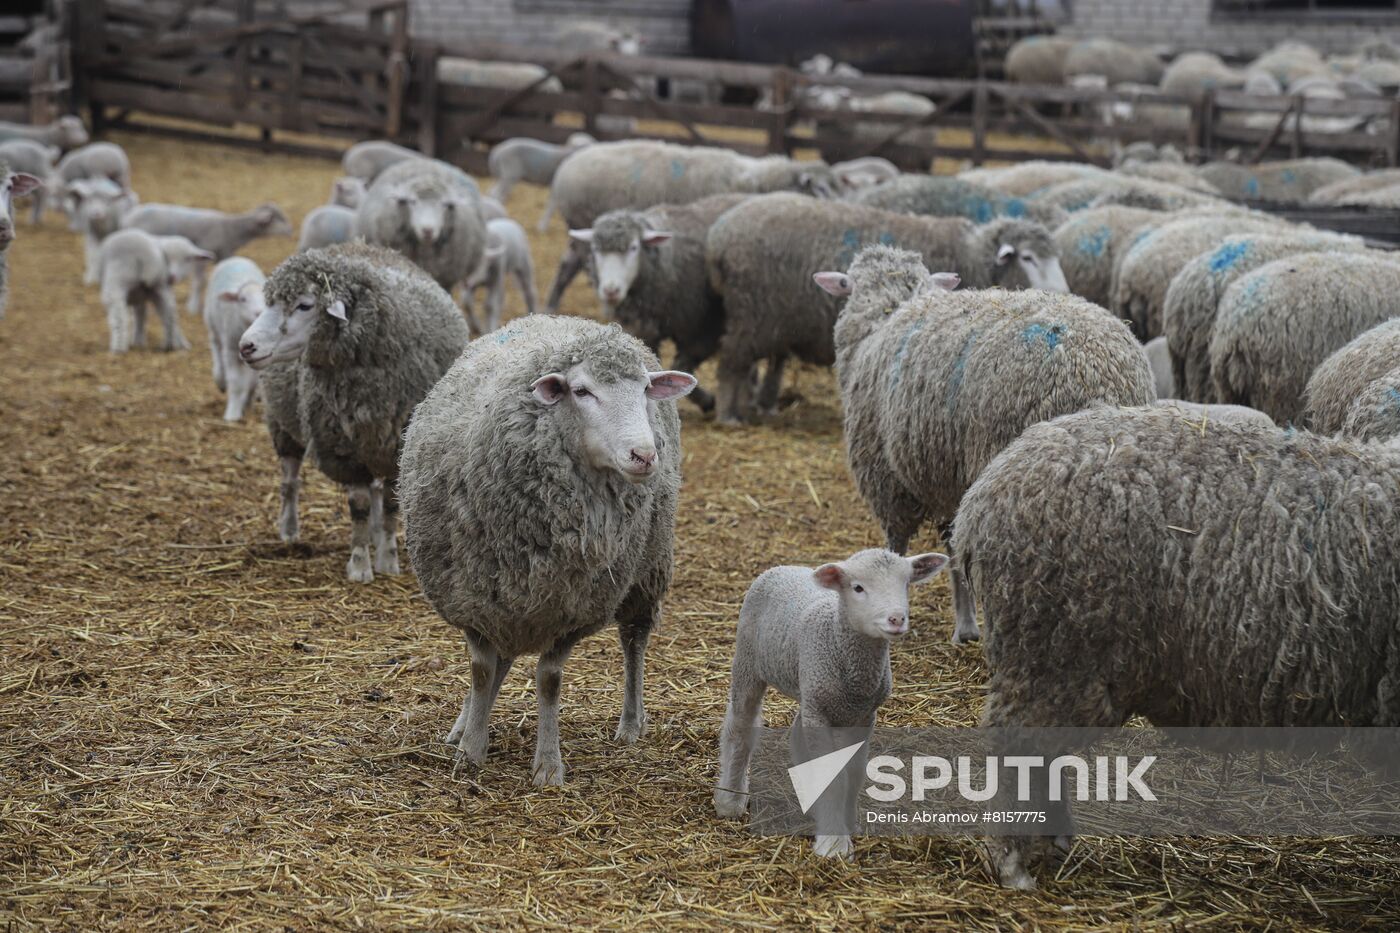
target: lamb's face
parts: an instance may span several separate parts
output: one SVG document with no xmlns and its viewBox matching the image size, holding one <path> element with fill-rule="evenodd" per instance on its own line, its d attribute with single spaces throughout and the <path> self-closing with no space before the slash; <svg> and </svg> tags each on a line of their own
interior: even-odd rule
<svg viewBox="0 0 1400 933">
<path fill-rule="evenodd" d="M 628 295 L 640 272 L 644 249 L 653 249 L 671 239 L 672 233 L 652 230 L 639 223 L 610 223 L 607 218 L 601 218 L 593 229 L 569 231 L 571 238 L 579 242 L 591 245 L 592 270 L 598 294 L 605 311 L 612 312 Z"/>
<path fill-rule="evenodd" d="M 280 208 L 272 204 L 261 205 L 257 210 L 257 218 L 260 228 L 265 235 L 278 236 L 289 236 L 294 232 L 289 219 Z"/>
<path fill-rule="evenodd" d="M 9 173 L 0 180 L 0 250 L 6 249 L 14 237 L 12 198 L 30 193 L 42 183 L 39 178 L 26 173 Z"/>
<path fill-rule="evenodd" d="M 171 285 L 190 278 L 213 262 L 215 258 L 213 254 L 197 247 L 184 237 L 176 236 L 157 237 L 167 265 L 167 282 Z"/>
<path fill-rule="evenodd" d="M 122 216 L 136 205 L 136 196 L 107 179 L 80 179 L 69 184 L 65 193 L 65 205 L 76 221 L 77 229 L 89 232 L 100 238 L 116 230 Z"/>
<path fill-rule="evenodd" d="M 232 309 L 237 320 L 241 322 L 246 328 L 250 327 L 267 308 L 263 291 L 260 284 L 253 282 L 247 282 L 238 289 L 220 293 L 219 300 L 228 308 Z"/>
<path fill-rule="evenodd" d="M 89 141 L 89 135 L 83 123 L 77 116 L 67 115 L 59 118 L 60 134 L 62 138 L 62 147 L 71 149 L 86 145 Z"/>
<path fill-rule="evenodd" d="M 342 320 L 346 320 L 346 310 L 343 302 L 305 292 L 289 303 L 276 301 L 266 306 L 240 338 L 239 356 L 253 369 L 262 369 L 275 363 L 287 362 L 298 359 L 310 341 L 318 315 L 324 313 Z"/>
<path fill-rule="evenodd" d="M 585 363 L 572 366 L 567 372 L 543 374 L 530 386 L 534 399 L 549 410 L 541 416 L 566 420 L 571 430 L 562 433 L 574 437 L 577 449 L 573 454 L 587 466 L 603 472 L 615 472 L 631 483 L 644 483 L 659 471 L 663 453 L 656 446 L 653 424 L 654 401 L 678 398 L 690 393 L 697 381 L 690 374 L 674 371 L 641 372 L 634 378 L 621 378 L 607 382 L 597 379 Z"/>
<path fill-rule="evenodd" d="M 948 556 L 933 552 L 905 558 L 883 549 L 861 551 L 845 561 L 822 565 L 812 573 L 817 584 L 837 592 L 842 605 L 845 622 L 853 631 L 870 638 L 893 640 L 907 634 L 909 627 L 908 589 L 912 585 L 930 579 L 947 565 Z"/>
<path fill-rule="evenodd" d="M 1058 257 L 1052 249 L 1035 240 L 1018 239 L 1007 239 L 999 245 L 996 259 L 998 284 L 1011 288 L 1025 287 L 1054 292 L 1069 293 L 1069 288 Z"/>
</svg>

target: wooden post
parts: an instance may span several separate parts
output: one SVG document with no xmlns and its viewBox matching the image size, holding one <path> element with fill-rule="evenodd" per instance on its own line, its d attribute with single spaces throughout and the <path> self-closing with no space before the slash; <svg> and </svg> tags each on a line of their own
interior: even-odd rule
<svg viewBox="0 0 1400 933">
<path fill-rule="evenodd" d="M 593 55 L 588 55 L 584 60 L 583 66 L 584 78 L 583 98 L 584 106 L 585 128 L 588 133 L 598 139 L 597 119 L 601 100 L 598 61 Z"/>
<path fill-rule="evenodd" d="M 973 96 L 972 161 L 974 166 L 981 166 L 985 160 L 986 150 L 986 137 L 989 103 L 989 96 L 986 81 L 978 80 Z"/>
<path fill-rule="evenodd" d="M 91 131 L 94 136 L 100 136 L 103 128 L 103 107 L 92 92 L 93 79 L 100 70 L 105 49 L 105 0 L 78 0 L 71 25 L 73 30 L 73 78 L 76 90 L 74 103 L 75 107 L 85 104 L 89 107 Z"/>
<path fill-rule="evenodd" d="M 1387 160 L 1390 167 L 1400 166 L 1400 99 L 1396 99 L 1391 103 L 1390 124 L 1390 133 L 1387 148 Z"/>
<path fill-rule="evenodd" d="M 251 42 L 251 36 L 242 36 L 238 39 L 235 51 L 235 77 L 233 93 L 233 104 L 236 109 L 241 111 L 247 107 L 250 81 L 249 65 Z M 254 18 L 254 0 L 238 0 L 236 9 L 239 26 L 244 27 L 252 23 Z"/>
<path fill-rule="evenodd" d="M 1203 159 L 1209 161 L 1213 155 L 1214 145 L 1214 128 L 1217 115 L 1217 109 L 1214 89 L 1207 89 L 1200 99 L 1200 138 L 1199 147 Z"/>
<path fill-rule="evenodd" d="M 305 58 L 305 38 L 299 33 L 291 44 L 289 55 L 289 86 L 283 101 L 283 127 L 299 131 L 307 130 L 302 124 L 301 100 Z"/>
<path fill-rule="evenodd" d="M 1303 95 L 1294 95 L 1293 108 L 1296 112 L 1294 130 L 1291 145 L 1291 153 L 1293 159 L 1301 158 L 1303 147 L 1303 119 L 1305 104 Z"/>
<path fill-rule="evenodd" d="M 399 9 L 394 16 L 394 26 L 387 65 L 388 69 L 387 91 L 388 93 L 385 134 L 388 139 L 396 139 L 403 130 L 404 93 L 407 82 L 407 60 L 408 42 L 406 9 Z"/>
<path fill-rule="evenodd" d="M 787 136 L 792 113 L 791 108 L 791 92 L 792 78 L 788 69 L 782 66 L 778 66 L 773 69 L 772 84 L 772 100 L 773 110 L 768 130 L 767 148 L 770 154 L 789 154 Z"/>
<path fill-rule="evenodd" d="M 437 68 L 440 50 L 436 45 L 419 48 L 417 60 L 419 88 L 417 98 L 419 111 L 418 140 L 418 148 L 421 153 L 431 158 L 436 158 L 438 153 L 438 91 Z"/>
</svg>

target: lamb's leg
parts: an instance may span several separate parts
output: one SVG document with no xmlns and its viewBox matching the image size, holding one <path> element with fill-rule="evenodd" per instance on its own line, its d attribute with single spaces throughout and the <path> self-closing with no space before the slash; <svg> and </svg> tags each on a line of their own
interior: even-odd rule
<svg viewBox="0 0 1400 933">
<path fill-rule="evenodd" d="M 139 298 L 131 304 L 134 325 L 131 345 L 137 347 L 146 347 L 146 326 L 148 303 L 145 298 Z"/>
<path fill-rule="evenodd" d="M 228 374 L 228 392 L 224 420 L 231 422 L 241 421 L 251 403 L 257 384 L 257 373 L 235 361 L 225 361 L 225 370 Z"/>
<path fill-rule="evenodd" d="M 348 579 L 352 582 L 363 583 L 373 582 L 370 554 L 370 516 L 372 503 L 370 487 L 368 483 L 352 485 L 347 488 L 347 497 L 352 526 L 352 548 L 346 571 Z"/>
<path fill-rule="evenodd" d="M 819 857 L 849 858 L 853 849 L 849 829 L 851 814 L 843 809 L 850 798 L 850 764 L 832 782 L 815 807 L 813 813 L 817 829 L 813 843 L 813 853 Z M 795 717 L 792 733 L 792 749 L 795 762 L 811 760 L 838 750 L 836 724 L 806 703 L 801 703 Z"/>
<path fill-rule="evenodd" d="M 559 708 L 563 665 L 567 660 L 577 639 L 572 635 L 541 654 L 537 667 L 536 686 L 538 709 L 538 727 L 536 748 L 533 765 L 533 783 L 539 786 L 563 785 L 565 773 L 559 747 Z"/>
<path fill-rule="evenodd" d="M 190 280 L 190 288 L 187 300 L 187 313 L 196 314 L 200 313 L 201 297 L 204 295 L 208 269 L 204 263 L 198 263 Z"/>
<path fill-rule="evenodd" d="M 731 678 L 730 697 L 719 739 L 720 772 L 713 798 L 717 814 L 722 818 L 741 819 L 748 808 L 749 766 L 757 733 L 763 722 L 763 706 L 766 684 L 740 671 L 737 664 Z"/>
<path fill-rule="evenodd" d="M 554 204 L 552 190 L 548 197 L 545 208 L 540 220 L 537 225 L 537 231 L 542 233 L 547 230 L 554 211 Z"/>
<path fill-rule="evenodd" d="M 375 498 L 380 501 L 381 520 L 374 529 L 375 545 L 374 569 L 376 573 L 395 575 L 401 573 L 397 547 L 397 532 L 399 508 L 396 480 L 386 480 L 374 492 Z"/>
<path fill-rule="evenodd" d="M 447 744 L 457 744 L 456 765 L 467 763 L 478 765 L 485 761 L 489 744 L 489 721 L 491 712 L 505 678 L 513 662 L 512 658 L 500 656 L 494 647 L 468 632 L 465 638 L 472 658 L 472 687 L 462 706 L 460 714 L 446 738 Z"/>
<path fill-rule="evenodd" d="M 98 269 L 98 262 L 100 246 L 100 242 L 91 232 L 85 232 L 84 237 L 84 248 L 85 262 L 83 283 L 89 285 L 97 283 L 99 278 Z"/>
<path fill-rule="evenodd" d="M 468 280 L 461 288 L 461 304 L 468 324 L 470 335 L 479 336 L 485 332 L 482 324 L 478 321 L 475 310 L 475 293 L 480 283 L 474 280 Z"/>
<path fill-rule="evenodd" d="M 645 664 L 645 652 L 651 631 L 659 620 L 659 608 L 634 588 L 618 615 L 619 638 L 624 660 L 624 690 L 623 707 L 615 738 L 619 741 L 629 744 L 635 743 L 645 731 L 647 719 L 643 697 L 643 687 Z"/>
<path fill-rule="evenodd" d="M 180 329 L 176 304 L 173 292 L 169 287 L 162 287 L 155 292 L 157 312 L 161 319 L 164 335 L 163 349 L 167 351 L 188 350 L 191 346 Z"/>
<path fill-rule="evenodd" d="M 713 411 L 715 404 L 714 395 L 702 387 L 697 385 L 688 396 L 702 411 L 707 413 Z M 678 350 L 675 359 L 675 369 L 693 374 L 701 361 L 688 354 Z"/>
<path fill-rule="evenodd" d="M 284 454 L 280 458 L 281 474 L 280 495 L 279 536 L 284 543 L 295 543 L 299 538 L 299 526 L 298 503 L 301 482 L 299 475 L 303 459 L 301 455 Z"/>
<path fill-rule="evenodd" d="M 31 220 L 33 224 L 37 225 L 41 224 L 45 206 L 46 194 L 42 185 L 33 192 Z"/>
<path fill-rule="evenodd" d="M 512 189 L 519 179 L 508 175 L 503 175 L 495 181 L 487 196 L 498 201 L 503 205 L 506 203 Z"/>
<path fill-rule="evenodd" d="M 775 415 L 778 411 L 779 401 L 786 358 L 786 354 L 777 354 L 769 357 L 763 380 L 759 392 L 757 405 L 761 413 L 765 415 Z"/>
<path fill-rule="evenodd" d="M 532 315 L 538 312 L 538 298 L 534 278 L 533 265 L 528 265 L 524 268 L 518 269 L 516 273 L 522 293 L 527 314 Z"/>
<path fill-rule="evenodd" d="M 567 249 L 561 257 L 556 276 L 546 301 L 546 312 L 552 314 L 557 313 L 562 296 L 574 277 L 583 269 L 586 259 L 585 247 L 571 238 Z"/>
<path fill-rule="evenodd" d="M 134 312 L 127 300 L 126 295 L 118 290 L 104 290 L 103 301 L 107 316 L 110 338 L 109 348 L 111 353 L 116 354 L 125 353 L 130 349 L 132 341 L 132 321 Z"/>
<path fill-rule="evenodd" d="M 488 291 L 486 302 L 486 328 L 488 333 L 493 332 L 499 328 L 503 311 L 506 281 L 506 276 L 502 274 L 497 274 L 492 281 Z"/>
<path fill-rule="evenodd" d="M 208 327 L 208 338 L 212 364 L 213 378 L 217 389 L 222 393 L 228 391 L 227 376 L 230 369 L 225 366 L 224 350 L 218 328 L 212 326 Z M 227 419 L 227 409 L 224 417 Z"/>
</svg>

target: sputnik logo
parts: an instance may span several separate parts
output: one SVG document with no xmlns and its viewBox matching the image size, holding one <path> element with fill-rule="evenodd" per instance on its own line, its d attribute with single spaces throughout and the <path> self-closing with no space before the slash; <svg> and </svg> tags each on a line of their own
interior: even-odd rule
<svg viewBox="0 0 1400 933">
<path fill-rule="evenodd" d="M 803 814 L 807 813 L 865 743 L 862 741 L 788 768 L 788 773 Z"/>
</svg>

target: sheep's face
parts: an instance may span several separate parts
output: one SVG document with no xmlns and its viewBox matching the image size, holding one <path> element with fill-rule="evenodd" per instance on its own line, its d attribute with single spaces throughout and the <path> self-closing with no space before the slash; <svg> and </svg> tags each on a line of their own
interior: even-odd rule
<svg viewBox="0 0 1400 933">
<path fill-rule="evenodd" d="M 818 585 L 838 593 L 845 624 L 858 634 L 877 639 L 894 640 L 909 632 L 909 586 L 931 579 L 947 565 L 947 555 L 933 552 L 905 558 L 883 549 L 872 549 L 860 552 L 845 561 L 823 565 L 815 569 L 812 576 Z"/>
<path fill-rule="evenodd" d="M 612 313 L 629 293 L 640 272 L 644 249 L 653 249 L 670 240 L 672 233 L 649 229 L 637 223 L 610 223 L 607 218 L 600 218 L 600 222 L 590 230 L 570 230 L 571 239 L 591 245 L 592 271 L 599 297 L 605 311 Z"/>
<path fill-rule="evenodd" d="M 1052 242 L 1042 228 L 1036 227 L 1032 233 L 1011 228 L 997 241 L 994 276 L 995 284 L 1007 288 L 1032 288 L 1046 291 L 1067 293 L 1069 288 Z"/>
<path fill-rule="evenodd" d="M 248 329 L 267 308 L 261 284 L 253 282 L 247 282 L 238 289 L 220 293 L 219 300 L 234 311 L 236 318 Z"/>
<path fill-rule="evenodd" d="M 42 184 L 39 178 L 26 173 L 9 173 L 0 182 L 0 250 L 6 249 L 14 237 L 12 198 L 27 195 Z"/>
<path fill-rule="evenodd" d="M 294 360 L 300 356 L 310 341 L 318 315 L 328 314 L 343 321 L 347 318 L 343 301 L 326 298 L 308 292 L 287 303 L 275 302 L 266 306 L 240 338 L 239 353 L 244 362 L 255 369 L 262 369 L 272 364 Z"/>
<path fill-rule="evenodd" d="M 65 115 L 58 119 L 62 147 L 66 149 L 73 149 L 87 144 L 90 137 L 83 123 L 76 115 Z"/>
<path fill-rule="evenodd" d="M 77 229 L 91 233 L 100 238 L 116 230 L 122 216 L 136 205 L 136 195 L 105 179 L 72 181 L 66 190 L 65 205 L 76 222 Z"/>
<path fill-rule="evenodd" d="M 265 204 L 256 209 L 257 222 L 264 235 L 289 236 L 294 232 L 290 221 L 282 210 L 274 204 Z"/>
<path fill-rule="evenodd" d="M 395 197 L 400 216 L 401 226 L 409 232 L 411 239 L 421 246 L 432 246 L 449 235 L 456 221 L 457 215 L 468 208 L 466 200 L 457 196 L 418 193 L 410 190 L 402 190 Z"/>
<path fill-rule="evenodd" d="M 213 262 L 215 258 L 214 254 L 197 247 L 186 238 L 179 236 L 156 237 L 167 267 L 167 284 L 171 285 L 190 278 Z"/>
<path fill-rule="evenodd" d="M 362 203 L 366 189 L 363 180 L 353 177 L 347 176 L 336 179 L 333 185 L 331 203 L 353 209 L 358 208 Z"/>
<path fill-rule="evenodd" d="M 690 374 L 674 371 L 654 371 L 604 382 L 594 376 L 587 364 L 574 365 L 568 371 L 543 374 L 531 384 L 533 398 L 548 411 L 541 416 L 564 420 L 569 434 L 575 439 L 575 456 L 591 469 L 620 475 L 630 483 L 644 483 L 660 470 L 662 457 L 676 452 L 658 449 L 653 428 L 654 401 L 678 398 L 690 393 L 697 381 Z"/>
</svg>

